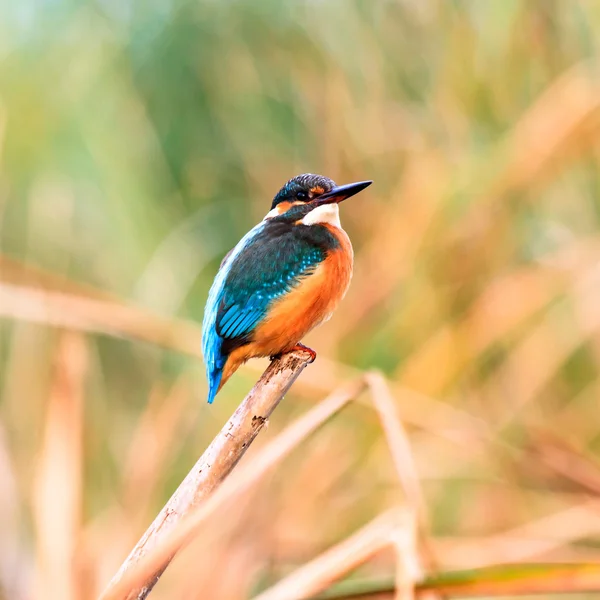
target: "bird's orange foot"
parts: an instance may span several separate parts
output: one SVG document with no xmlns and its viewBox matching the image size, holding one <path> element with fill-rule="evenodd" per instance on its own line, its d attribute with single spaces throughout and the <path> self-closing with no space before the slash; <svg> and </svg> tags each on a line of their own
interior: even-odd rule
<svg viewBox="0 0 600 600">
<path fill-rule="evenodd" d="M 304 351 L 309 353 L 311 358 L 309 364 L 313 362 L 316 359 L 317 355 L 315 351 L 301 343 L 297 343 L 296 345 L 285 353 L 292 352 L 296 350 Z M 271 356 L 270 359 L 273 360 L 281 357 L 284 353 L 282 353 L 275 355 Z"/>
<path fill-rule="evenodd" d="M 311 357 L 310 363 L 314 362 L 317 356 L 317 353 L 313 350 L 305 345 L 301 343 L 297 343 L 291 351 L 297 350 L 304 351 L 309 353 Z"/>
</svg>

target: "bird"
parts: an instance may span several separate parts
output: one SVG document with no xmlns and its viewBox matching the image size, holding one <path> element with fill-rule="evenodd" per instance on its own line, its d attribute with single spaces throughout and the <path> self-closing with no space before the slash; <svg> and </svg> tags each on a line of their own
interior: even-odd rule
<svg viewBox="0 0 600 600">
<path fill-rule="evenodd" d="M 372 185 L 370 180 L 337 186 L 333 180 L 321 175 L 306 173 L 292 178 L 275 195 L 269 211 L 261 222 L 251 229 L 224 258 L 211 286 L 205 308 L 202 327 L 202 348 L 208 384 L 208 403 L 212 404 L 217 393 L 240 365 L 251 358 L 279 356 L 294 349 L 307 350 L 314 361 L 316 352 L 300 343 L 303 337 L 316 326 L 328 320 L 348 289 L 353 270 L 353 250 L 349 237 L 342 227 L 339 216 L 339 203 Z"/>
</svg>

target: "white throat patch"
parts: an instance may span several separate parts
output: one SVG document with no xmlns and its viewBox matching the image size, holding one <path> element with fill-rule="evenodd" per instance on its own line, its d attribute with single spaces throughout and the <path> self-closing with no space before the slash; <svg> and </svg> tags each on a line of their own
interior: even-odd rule
<svg viewBox="0 0 600 600">
<path fill-rule="evenodd" d="M 310 211 L 302 220 L 302 224 L 309 225 L 324 223 L 337 227 L 341 229 L 341 224 L 339 216 L 339 206 L 335 203 L 322 205 Z"/>
</svg>

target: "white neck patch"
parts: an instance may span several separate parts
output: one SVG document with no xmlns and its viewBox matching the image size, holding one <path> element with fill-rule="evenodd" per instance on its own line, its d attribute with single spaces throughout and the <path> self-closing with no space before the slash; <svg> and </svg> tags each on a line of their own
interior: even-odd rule
<svg viewBox="0 0 600 600">
<path fill-rule="evenodd" d="M 281 214 L 279 211 L 277 206 L 271 210 L 267 213 L 263 219 L 263 221 L 273 218 L 280 215 Z"/>
<path fill-rule="evenodd" d="M 341 224 L 339 216 L 339 206 L 335 203 L 322 205 L 316 208 L 311 211 L 302 219 L 302 223 L 306 225 L 320 224 L 322 223 L 331 225 L 341 229 Z"/>
</svg>

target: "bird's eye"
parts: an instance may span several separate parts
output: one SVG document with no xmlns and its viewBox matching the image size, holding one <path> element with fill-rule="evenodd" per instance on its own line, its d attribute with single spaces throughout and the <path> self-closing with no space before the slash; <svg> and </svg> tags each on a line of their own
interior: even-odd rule
<svg viewBox="0 0 600 600">
<path fill-rule="evenodd" d="M 296 194 L 296 198 L 303 201 L 307 199 L 308 198 L 308 194 L 304 191 L 298 191 Z"/>
</svg>

